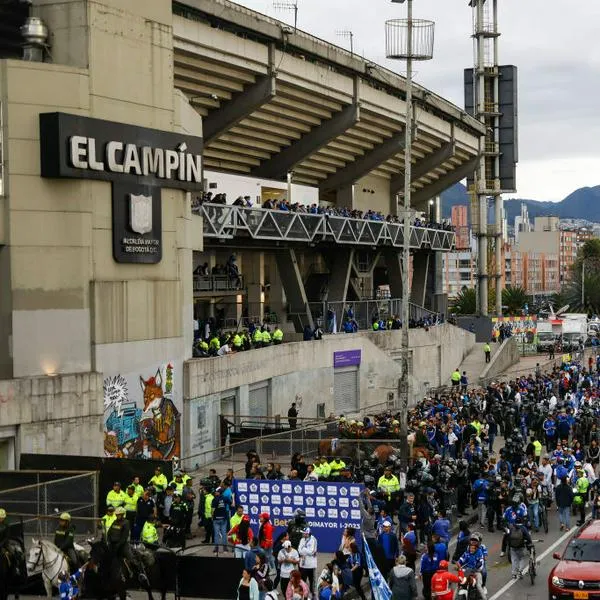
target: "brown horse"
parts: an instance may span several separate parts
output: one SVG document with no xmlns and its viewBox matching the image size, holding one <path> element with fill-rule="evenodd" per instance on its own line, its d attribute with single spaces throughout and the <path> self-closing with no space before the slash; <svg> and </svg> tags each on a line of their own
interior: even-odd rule
<svg viewBox="0 0 600 600">
<path fill-rule="evenodd" d="M 170 459 L 176 456 L 181 457 L 180 422 L 180 414 L 171 399 L 164 396 L 162 385 L 162 375 L 159 368 L 156 375 L 145 380 L 140 375 L 140 384 L 143 392 L 144 402 L 144 410 L 140 423 L 141 436 L 143 440 L 145 454 L 154 459 Z"/>
</svg>

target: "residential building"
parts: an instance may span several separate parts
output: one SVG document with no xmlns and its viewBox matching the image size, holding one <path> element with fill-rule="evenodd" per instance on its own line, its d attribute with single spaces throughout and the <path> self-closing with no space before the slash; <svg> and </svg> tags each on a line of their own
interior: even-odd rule
<svg viewBox="0 0 600 600">
<path fill-rule="evenodd" d="M 520 233 L 524 232 L 528 232 L 532 231 L 532 227 L 529 218 L 527 206 L 524 202 L 521 205 L 521 214 L 515 217 L 514 226 L 514 233 L 515 241 L 518 242 Z"/>
<path fill-rule="evenodd" d="M 443 293 L 447 294 L 449 298 L 455 298 L 464 287 L 469 288 L 474 288 L 476 284 L 476 262 L 477 264 L 476 241 L 469 230 L 469 242 L 468 249 L 459 250 L 452 252 L 443 254 Z"/>
<path fill-rule="evenodd" d="M 451 216 L 451 221 L 456 233 L 456 244 L 455 246 L 457 250 L 466 250 L 471 248 L 470 239 L 470 230 L 468 220 L 468 207 L 465 205 L 456 205 L 452 207 Z"/>
<path fill-rule="evenodd" d="M 523 252 L 514 249 L 510 254 L 510 282 L 513 287 L 522 287 L 531 295 L 549 295 L 560 291 L 560 281 L 559 258 L 558 254 L 547 253 L 531 251 Z"/>
</svg>

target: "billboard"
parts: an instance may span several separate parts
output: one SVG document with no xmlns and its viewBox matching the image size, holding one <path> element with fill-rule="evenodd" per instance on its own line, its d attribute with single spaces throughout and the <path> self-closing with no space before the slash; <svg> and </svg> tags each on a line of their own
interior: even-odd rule
<svg viewBox="0 0 600 600">
<path fill-rule="evenodd" d="M 276 529 L 274 539 L 287 527 L 287 523 L 293 518 L 296 510 L 301 509 L 305 511 L 307 522 L 313 535 L 317 538 L 319 551 L 334 552 L 339 548 L 342 534 L 346 527 L 361 528 L 360 496 L 364 488 L 363 484 L 269 480 L 235 480 L 234 485 L 236 504 L 244 506 L 244 512 L 249 515 L 254 530 L 258 531 L 259 524 L 258 519 L 261 513 L 266 512 L 270 514 L 272 523 Z"/>
</svg>

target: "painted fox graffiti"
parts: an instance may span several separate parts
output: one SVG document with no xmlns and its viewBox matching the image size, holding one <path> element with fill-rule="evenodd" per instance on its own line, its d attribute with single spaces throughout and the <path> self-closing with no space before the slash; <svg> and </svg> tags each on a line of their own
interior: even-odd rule
<svg viewBox="0 0 600 600">
<path fill-rule="evenodd" d="M 146 378 L 138 374 L 118 375 L 104 379 L 105 430 L 105 456 L 118 457 L 148 459 L 168 459 L 181 456 L 180 426 L 181 416 L 173 401 L 173 381 L 174 369 L 171 362 L 158 368 L 154 376 Z"/>
<path fill-rule="evenodd" d="M 140 432 L 142 440 L 144 457 L 156 459 L 169 459 L 175 456 L 180 456 L 180 414 L 171 399 L 164 396 L 162 375 L 159 368 L 154 376 L 146 380 L 140 376 L 140 384 L 143 392 L 144 408 L 140 423 Z"/>
</svg>

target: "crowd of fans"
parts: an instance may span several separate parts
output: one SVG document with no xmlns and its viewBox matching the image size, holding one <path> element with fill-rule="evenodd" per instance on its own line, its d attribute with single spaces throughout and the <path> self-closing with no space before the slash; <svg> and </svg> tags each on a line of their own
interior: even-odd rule
<svg viewBox="0 0 600 600">
<path fill-rule="evenodd" d="M 278 200 L 268 199 L 263 202 L 260 208 L 288 212 L 349 218 L 354 219 L 368 220 L 400 224 L 405 221 L 397 215 L 387 215 L 380 211 L 370 209 L 366 210 L 352 209 L 334 206 L 323 206 L 316 203 L 309 205 L 298 203 L 292 203 L 284 198 Z M 442 222 L 436 222 L 430 219 L 424 212 L 414 218 L 413 226 L 417 227 L 428 228 L 450 231 L 455 231 L 450 220 L 442 220 Z M 227 193 L 219 193 L 213 196 L 210 191 L 200 197 L 196 198 L 192 206 L 192 210 L 198 210 L 203 203 L 227 205 Z M 250 196 L 238 196 L 232 205 L 248 208 L 259 208 L 259 206 L 253 204 Z"/>
<path fill-rule="evenodd" d="M 521 577 L 532 543 L 531 532 L 548 527 L 548 508 L 556 502 L 561 530 L 570 527 L 573 512 L 583 522 L 587 505 L 591 504 L 594 517 L 600 514 L 600 432 L 597 425 L 600 414 L 600 358 L 590 357 L 586 363 L 572 362 L 503 382 L 490 384 L 487 388 L 456 388 L 429 396 L 408 412 L 408 436 L 411 458 L 407 466 L 392 446 L 380 445 L 366 454 L 357 452 L 355 443 L 345 441 L 348 431 L 373 431 L 377 440 L 398 438 L 401 415 L 387 412 L 355 421 L 339 417 L 339 439 L 330 454 L 309 459 L 297 453 L 286 470 L 278 463 L 262 464 L 256 452 L 249 452 L 244 476 L 256 479 L 318 480 L 365 483 L 366 489 L 361 508 L 363 520 L 361 529 L 378 566 L 393 586 L 411 586 L 416 572 L 421 574 L 424 597 L 429 600 L 436 573 L 446 572 L 448 560 L 473 571 L 478 592 L 485 599 L 487 549 L 479 532 L 472 532 L 464 519 L 459 521 L 458 543 L 451 557 L 448 549 L 453 515 L 460 519 L 470 510 L 475 511 L 480 528 L 504 531 L 500 557 L 510 552 L 513 578 Z M 329 567 L 337 576 L 339 587 L 352 586 L 351 578 L 344 575 L 344 570 L 352 567 L 348 557 L 336 557 Z M 296 551 L 304 534 L 297 524 L 305 516 L 298 513 L 279 542 L 289 540 Z M 264 524 L 270 516 L 261 514 L 261 527 L 254 535 L 260 549 L 278 548 L 278 540 L 265 541 Z M 220 481 L 213 471 L 214 481 L 202 480 L 201 493 L 206 498 Z M 202 521 L 207 532 L 211 525 Z M 352 537 L 355 531 L 343 534 Z"/>
</svg>

